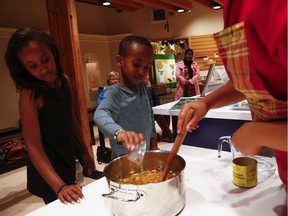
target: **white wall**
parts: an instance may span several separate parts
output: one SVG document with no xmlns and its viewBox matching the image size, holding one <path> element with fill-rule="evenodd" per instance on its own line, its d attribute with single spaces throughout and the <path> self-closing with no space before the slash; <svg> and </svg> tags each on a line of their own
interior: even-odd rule
<svg viewBox="0 0 288 216">
<path fill-rule="evenodd" d="M 83 72 L 85 67 L 84 62 L 84 55 L 87 53 L 95 53 L 99 59 L 100 69 L 100 85 L 105 85 L 107 75 L 110 71 L 115 70 L 119 71 L 114 61 L 117 52 L 119 41 L 126 35 L 131 33 L 144 36 L 151 40 L 160 39 L 170 39 L 195 35 L 202 35 L 214 33 L 221 30 L 223 26 L 222 15 L 222 10 L 214 11 L 207 8 L 196 3 L 193 4 L 193 9 L 190 13 L 176 14 L 168 16 L 169 26 L 170 30 L 168 33 L 164 28 L 165 23 L 151 24 L 151 8 L 145 7 L 144 9 L 133 12 L 124 12 L 118 13 L 112 9 L 76 2 L 76 7 L 81 51 L 83 63 Z M 18 98 L 15 89 L 4 61 L 4 55 L 9 37 L 16 28 L 27 26 L 34 26 L 45 30 L 49 30 L 46 8 L 46 0 L 0 0 L 0 104 L 0 129 L 10 127 L 17 127 L 19 118 L 18 105 Z M 87 89 L 86 87 L 87 108 L 92 107 L 96 105 L 96 101 L 90 100 Z"/>
<path fill-rule="evenodd" d="M 17 127 L 19 118 L 18 105 L 17 100 L 18 102 L 18 98 L 14 84 L 9 74 L 6 66 L 4 62 L 4 58 L 6 47 L 6 45 L 12 33 L 13 32 L 9 29 L 0 29 L 0 105 L 0 129 L 8 127 Z"/>
<path fill-rule="evenodd" d="M 176 13 L 172 15 L 168 15 L 169 29 L 169 33 L 164 28 L 165 22 L 155 23 L 151 22 L 151 8 L 146 8 L 132 13 L 130 12 L 115 14 L 114 13 L 106 17 L 106 24 L 111 27 L 107 31 L 108 34 L 117 34 L 127 32 L 132 32 L 136 34 L 142 35 L 148 38 L 153 40 L 157 39 L 170 38 L 174 38 L 186 36 L 198 35 L 202 35 L 214 33 L 220 31 L 223 27 L 222 14 L 222 10 L 211 10 L 196 3 L 194 3 L 194 9 L 189 13 Z M 116 24 L 115 26 L 115 20 L 117 20 Z M 133 15 L 133 18 L 129 17 Z"/>
<path fill-rule="evenodd" d="M 124 11 L 119 13 L 116 10 L 84 3 L 76 2 L 76 9 L 79 33 L 102 35 L 111 35 L 129 33 L 138 34 L 146 37 L 150 39 L 167 38 L 172 38 L 184 36 L 201 35 L 217 32 L 223 28 L 222 14 L 222 10 L 212 10 L 196 2 L 193 3 L 193 10 L 189 13 L 175 13 L 172 15 L 167 16 L 169 22 L 170 30 L 168 33 L 164 28 L 165 23 L 151 24 L 151 12 L 152 8 L 144 7 L 143 9 L 131 12 Z M 25 26 L 35 26 L 42 29 L 49 30 L 45 0 L 0 0 L 0 27 L 17 28 Z"/>
</svg>

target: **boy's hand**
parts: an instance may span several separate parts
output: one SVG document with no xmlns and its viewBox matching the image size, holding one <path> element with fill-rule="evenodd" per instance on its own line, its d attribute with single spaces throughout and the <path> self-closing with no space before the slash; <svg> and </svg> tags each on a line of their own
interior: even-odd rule
<svg viewBox="0 0 288 216">
<path fill-rule="evenodd" d="M 122 143 L 122 144 L 126 149 L 128 151 L 132 151 L 134 149 L 139 147 L 139 145 L 143 144 L 145 142 L 144 135 L 140 133 L 137 133 L 133 131 L 123 131 L 117 135 L 117 141 Z"/>
</svg>

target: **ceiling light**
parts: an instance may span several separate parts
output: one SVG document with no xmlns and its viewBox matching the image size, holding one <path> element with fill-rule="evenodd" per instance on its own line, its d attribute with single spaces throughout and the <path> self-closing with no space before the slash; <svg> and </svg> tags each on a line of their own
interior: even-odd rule
<svg viewBox="0 0 288 216">
<path fill-rule="evenodd" d="M 179 13 L 181 13 L 185 11 L 183 8 L 180 8 L 176 11 Z"/>
<path fill-rule="evenodd" d="M 221 6 L 221 5 L 215 2 L 213 2 L 213 9 L 215 10 L 223 8 Z"/>
<path fill-rule="evenodd" d="M 103 6 L 109 6 L 111 3 L 108 1 L 103 1 Z"/>
</svg>

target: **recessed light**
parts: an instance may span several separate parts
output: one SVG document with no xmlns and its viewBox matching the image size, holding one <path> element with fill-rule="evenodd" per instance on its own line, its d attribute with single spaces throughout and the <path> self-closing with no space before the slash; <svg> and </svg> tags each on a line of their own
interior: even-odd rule
<svg viewBox="0 0 288 216">
<path fill-rule="evenodd" d="M 213 2 L 213 9 L 215 10 L 223 8 L 221 6 L 221 5 L 215 2 Z"/>
<path fill-rule="evenodd" d="M 111 3 L 108 1 L 103 1 L 103 5 L 105 6 L 109 6 Z"/>
</svg>

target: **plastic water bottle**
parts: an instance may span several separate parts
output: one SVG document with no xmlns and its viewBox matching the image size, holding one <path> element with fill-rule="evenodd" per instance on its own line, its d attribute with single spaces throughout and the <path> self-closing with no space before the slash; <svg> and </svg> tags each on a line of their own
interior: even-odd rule
<svg viewBox="0 0 288 216">
<path fill-rule="evenodd" d="M 81 164 L 78 159 L 75 160 L 76 172 L 76 181 L 80 184 L 82 184 L 84 182 L 83 169 L 83 168 Z"/>
</svg>

